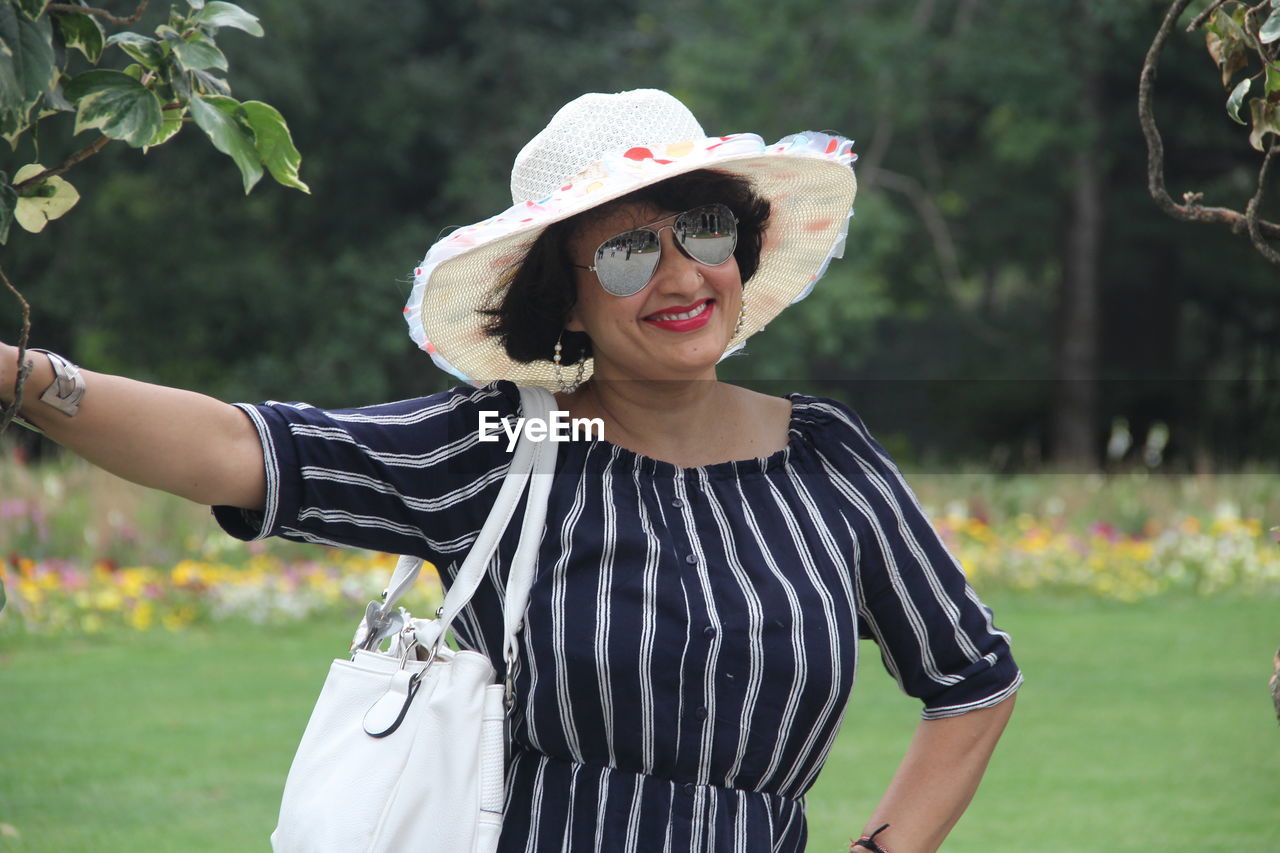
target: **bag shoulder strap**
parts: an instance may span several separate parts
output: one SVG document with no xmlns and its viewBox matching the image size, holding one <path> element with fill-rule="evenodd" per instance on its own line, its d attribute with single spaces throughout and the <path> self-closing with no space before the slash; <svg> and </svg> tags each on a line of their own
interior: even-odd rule
<svg viewBox="0 0 1280 853">
<path fill-rule="evenodd" d="M 437 617 L 441 638 L 446 634 L 454 618 L 469 602 L 477 589 L 528 484 L 532 481 L 520 538 L 508 579 L 504 604 L 505 652 L 509 662 L 514 661 L 515 636 L 525 609 L 545 520 L 547 504 L 558 449 L 555 441 L 530 441 L 522 432 L 497 498 L 451 586 Z M 397 602 L 417 580 L 423 562 L 419 557 L 401 556 L 384 594 L 380 613 L 385 616 L 393 612 Z M 556 403 L 553 396 L 541 387 L 522 387 L 520 416 L 548 421 Z"/>
</svg>

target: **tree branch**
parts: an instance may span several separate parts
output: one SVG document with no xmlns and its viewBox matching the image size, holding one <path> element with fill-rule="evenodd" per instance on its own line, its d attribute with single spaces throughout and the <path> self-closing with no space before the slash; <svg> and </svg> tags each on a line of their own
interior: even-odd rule
<svg viewBox="0 0 1280 853">
<path fill-rule="evenodd" d="M 876 185 L 880 167 L 886 155 L 895 130 L 895 124 L 892 118 L 887 115 L 882 115 L 875 121 L 875 128 L 868 148 L 859 157 L 859 185 L 869 191 Z"/>
<path fill-rule="evenodd" d="M 141 0 L 134 11 L 129 17 L 119 17 L 104 9 L 95 8 L 63 3 L 51 3 L 45 7 L 47 12 L 75 13 L 92 15 L 101 18 L 114 25 L 127 25 L 135 23 L 142 17 L 150 0 Z"/>
<path fill-rule="evenodd" d="M 1273 264 L 1280 265 L 1280 253 L 1266 242 L 1263 238 L 1259 228 L 1258 211 L 1264 192 L 1266 178 L 1273 156 L 1280 151 L 1280 145 L 1271 145 L 1268 150 L 1259 172 L 1257 189 L 1246 208 L 1246 216 L 1250 238 L 1254 248 Z"/>
<path fill-rule="evenodd" d="M 878 168 L 875 173 L 876 186 L 904 195 L 911 203 L 930 236 L 945 287 L 957 304 L 963 304 L 962 288 L 963 284 L 959 253 L 956 247 L 947 221 L 924 186 L 917 178 L 882 168 Z M 961 316 L 974 334 L 988 342 L 1003 342 L 1004 333 L 976 314 L 962 312 Z"/>
<path fill-rule="evenodd" d="M 1202 26 L 1213 14 L 1219 8 L 1229 0 L 1216 0 L 1213 3 L 1198 15 L 1188 24 L 1185 31 L 1190 33 Z"/>
<path fill-rule="evenodd" d="M 27 187 L 38 183 L 52 176 L 60 175 L 68 171 L 80 162 L 97 153 L 111 141 L 107 136 L 101 136 L 83 149 L 70 155 L 58 166 L 44 171 L 13 185 L 15 190 L 20 192 Z"/>
<path fill-rule="evenodd" d="M 1147 53 L 1140 77 L 1138 107 L 1139 117 L 1148 151 L 1148 190 L 1158 207 L 1172 217 L 1186 221 L 1225 224 L 1238 234 L 1249 233 L 1250 225 L 1246 215 L 1228 208 L 1201 206 L 1199 193 L 1184 194 L 1184 204 L 1179 205 L 1169 196 L 1164 179 L 1164 155 L 1163 142 L 1154 120 L 1152 98 L 1158 58 L 1177 20 L 1193 0 L 1174 0 L 1167 13 Z M 1259 219 L 1254 228 L 1267 238 L 1280 239 L 1280 225 Z"/>
<path fill-rule="evenodd" d="M 16 415 L 21 406 L 25 382 L 32 368 L 25 358 L 30 329 L 30 305 L 0 267 L 0 279 L 22 306 L 22 326 L 18 342 L 17 367 L 14 389 L 14 398 L 11 405 L 0 409 L 0 436 L 5 431 Z"/>
<path fill-rule="evenodd" d="M 903 194 L 910 200 L 930 234 L 946 285 L 953 293 L 958 291 L 961 278 L 959 258 L 949 227 L 937 206 L 918 180 L 906 175 L 880 168 L 877 173 L 878 183 L 885 188 Z"/>
</svg>

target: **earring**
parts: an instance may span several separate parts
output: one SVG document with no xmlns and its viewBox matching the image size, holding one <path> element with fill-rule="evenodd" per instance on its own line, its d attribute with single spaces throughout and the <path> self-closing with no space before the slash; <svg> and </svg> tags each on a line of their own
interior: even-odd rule
<svg viewBox="0 0 1280 853">
<path fill-rule="evenodd" d="M 585 370 L 585 353 L 580 357 L 577 363 L 576 375 L 572 383 L 566 383 L 563 378 L 561 361 L 562 357 L 562 345 L 559 336 L 554 348 L 553 362 L 555 379 L 560 391 L 564 393 L 573 393 L 582 384 Z"/>
<path fill-rule="evenodd" d="M 740 334 L 745 324 L 745 315 L 746 301 L 744 296 L 740 303 L 740 310 L 734 330 L 731 336 L 731 340 Z"/>
</svg>

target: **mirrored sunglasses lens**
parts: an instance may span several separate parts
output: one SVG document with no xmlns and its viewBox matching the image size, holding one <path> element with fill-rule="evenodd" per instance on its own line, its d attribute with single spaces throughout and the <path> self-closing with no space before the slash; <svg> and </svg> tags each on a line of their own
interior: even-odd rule
<svg viewBox="0 0 1280 853">
<path fill-rule="evenodd" d="M 720 203 L 694 208 L 678 217 L 674 226 L 675 235 L 689 255 L 703 264 L 714 266 L 726 262 L 736 247 L 736 221 L 728 207 Z"/>
<path fill-rule="evenodd" d="M 598 279 L 606 291 L 617 296 L 628 296 L 637 293 L 645 287 L 657 266 L 660 255 L 660 242 L 657 233 L 646 229 L 638 229 L 612 237 L 601 245 L 596 252 L 595 263 Z"/>
</svg>

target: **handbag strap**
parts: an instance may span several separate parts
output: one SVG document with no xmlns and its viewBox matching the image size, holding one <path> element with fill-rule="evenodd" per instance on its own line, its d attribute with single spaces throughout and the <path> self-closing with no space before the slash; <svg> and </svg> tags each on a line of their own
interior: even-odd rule
<svg viewBox="0 0 1280 853">
<path fill-rule="evenodd" d="M 528 484 L 532 481 L 519 541 L 509 574 L 504 603 L 504 653 L 509 669 L 515 658 L 515 637 L 519 630 L 532 583 L 537 551 L 545 521 L 547 503 L 558 449 L 555 441 L 532 441 L 522 432 L 495 503 L 454 580 L 437 615 L 441 643 L 454 618 L 467 605 L 477 589 Z M 401 556 L 383 595 L 381 615 L 386 616 L 392 613 L 397 602 L 417 580 L 423 560 L 412 556 Z M 551 394 L 543 388 L 520 386 L 521 417 L 548 420 L 556 402 Z"/>
<path fill-rule="evenodd" d="M 509 692 L 511 672 L 517 656 L 517 635 L 523 626 L 523 619 L 534 577 L 537 554 L 545 527 L 550 491 L 553 483 L 557 446 L 555 441 L 541 441 L 531 472 L 527 504 L 520 537 L 507 580 L 504 603 L 504 650 Z"/>
</svg>

